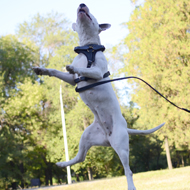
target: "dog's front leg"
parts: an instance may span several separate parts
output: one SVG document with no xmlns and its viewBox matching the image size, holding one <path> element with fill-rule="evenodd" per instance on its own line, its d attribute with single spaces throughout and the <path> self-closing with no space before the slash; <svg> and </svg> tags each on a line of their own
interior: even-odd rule
<svg viewBox="0 0 190 190">
<path fill-rule="evenodd" d="M 62 80 L 74 86 L 75 85 L 74 78 L 75 78 L 73 74 L 66 72 L 62 72 L 55 69 L 49 69 L 37 67 L 33 67 L 34 72 L 38 75 L 46 75 L 51 77 L 52 76 L 53 76 Z"/>
<path fill-rule="evenodd" d="M 103 78 L 103 74 L 101 70 L 97 67 L 85 68 L 78 68 L 71 65 L 67 65 L 66 67 L 67 71 L 71 74 L 75 74 L 77 73 L 78 75 L 87 77 L 92 78 L 94 79 L 99 80 Z"/>
</svg>

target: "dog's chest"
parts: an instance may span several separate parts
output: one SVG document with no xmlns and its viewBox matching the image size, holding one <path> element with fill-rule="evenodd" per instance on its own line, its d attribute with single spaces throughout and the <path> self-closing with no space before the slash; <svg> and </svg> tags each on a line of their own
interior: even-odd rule
<svg viewBox="0 0 190 190">
<path fill-rule="evenodd" d="M 73 61 L 72 65 L 75 67 L 80 68 L 86 68 L 87 66 L 87 62 L 88 64 L 86 56 L 84 54 L 80 53 L 81 54 L 77 55 Z"/>
</svg>

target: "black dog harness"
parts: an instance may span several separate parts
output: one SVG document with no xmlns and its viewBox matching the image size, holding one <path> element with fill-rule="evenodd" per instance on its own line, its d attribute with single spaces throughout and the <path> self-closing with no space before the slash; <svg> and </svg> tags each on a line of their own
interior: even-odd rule
<svg viewBox="0 0 190 190">
<path fill-rule="evenodd" d="M 106 48 L 102 45 L 92 44 L 84 46 L 78 46 L 74 48 L 74 51 L 79 54 L 79 53 L 83 53 L 87 58 L 88 61 L 87 68 L 90 68 L 92 64 L 95 60 L 95 56 L 98 51 L 102 51 L 102 53 L 105 49 Z M 94 80 L 95 80 L 95 79 L 87 77 L 81 76 L 83 77 L 80 77 L 74 80 L 75 83 L 77 83 L 81 81 Z M 103 78 L 105 78 L 109 76 L 110 74 L 109 70 L 108 72 L 106 72 L 103 76 Z"/>
</svg>

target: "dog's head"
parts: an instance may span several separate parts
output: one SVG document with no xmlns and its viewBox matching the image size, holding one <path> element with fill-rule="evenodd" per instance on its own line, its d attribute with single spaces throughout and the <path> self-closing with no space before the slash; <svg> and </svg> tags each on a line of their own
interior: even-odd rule
<svg viewBox="0 0 190 190">
<path fill-rule="evenodd" d="M 98 24 L 97 20 L 96 19 L 90 12 L 88 7 L 84 4 L 80 4 L 77 10 L 77 19 L 76 23 L 73 23 L 72 27 L 74 31 L 75 31 L 78 33 L 81 46 L 89 44 L 99 44 L 100 46 L 100 42 L 99 33 L 111 27 L 111 25 L 109 24 Z"/>
</svg>

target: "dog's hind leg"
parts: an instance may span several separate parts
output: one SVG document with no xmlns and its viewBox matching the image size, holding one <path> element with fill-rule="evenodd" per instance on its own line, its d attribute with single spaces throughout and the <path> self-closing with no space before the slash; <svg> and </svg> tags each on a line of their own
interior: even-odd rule
<svg viewBox="0 0 190 190">
<path fill-rule="evenodd" d="M 79 150 L 75 158 L 74 158 L 67 162 L 59 162 L 55 164 L 60 167 L 64 167 L 72 165 L 77 163 L 82 162 L 84 161 L 88 150 L 89 150 L 91 146 L 110 146 L 110 145 L 104 133 L 104 132 L 101 127 L 98 123 L 99 122 L 94 121 L 94 123 L 87 127 L 84 131 L 81 137 L 79 145 Z"/>
<path fill-rule="evenodd" d="M 112 134 L 111 135 L 109 140 L 111 145 L 118 155 L 121 161 L 124 168 L 124 169 L 128 184 L 128 190 L 136 190 L 135 186 L 134 185 L 132 175 L 133 175 L 131 169 L 130 171 L 129 162 L 129 136 L 127 130 L 126 123 L 125 121 L 125 126 L 123 125 L 121 126 L 115 126 Z M 121 123 L 119 124 L 121 125 Z"/>
</svg>

